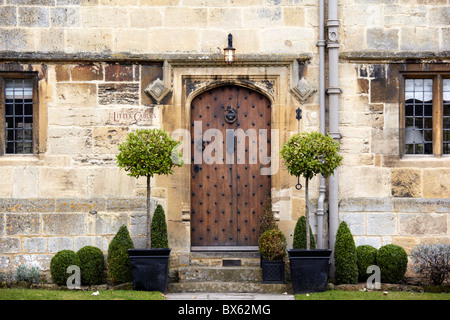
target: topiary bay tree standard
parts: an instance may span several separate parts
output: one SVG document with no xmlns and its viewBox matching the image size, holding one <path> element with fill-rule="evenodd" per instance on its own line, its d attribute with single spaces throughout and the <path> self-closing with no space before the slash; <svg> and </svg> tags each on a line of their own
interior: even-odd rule
<svg viewBox="0 0 450 320">
<path fill-rule="evenodd" d="M 133 281 L 133 287 L 135 290 L 158 291 L 165 292 L 167 287 L 168 260 L 171 251 L 168 247 L 167 234 L 167 228 L 164 212 L 162 206 L 158 205 L 152 220 L 150 209 L 151 179 L 154 175 L 159 175 L 163 174 L 168 175 L 173 173 L 173 168 L 177 166 L 182 166 L 181 156 L 176 149 L 179 143 L 171 138 L 164 130 L 158 129 L 140 129 L 130 133 L 127 137 L 126 141 L 119 145 L 119 149 L 120 153 L 116 156 L 118 166 L 128 172 L 128 175 L 138 178 L 142 176 L 146 177 L 147 181 L 147 197 L 146 201 L 147 209 L 147 229 L 148 239 L 146 249 L 131 249 L 127 251 L 130 258 Z"/>
<path fill-rule="evenodd" d="M 301 228 L 306 233 L 305 238 L 306 249 L 294 248 L 288 251 L 290 260 L 292 281 L 294 293 L 301 293 L 317 291 L 323 291 L 326 285 L 328 276 L 328 262 L 331 254 L 331 250 L 325 249 L 317 249 L 311 250 L 311 235 L 309 217 L 309 181 L 314 177 L 319 174 L 326 178 L 332 175 L 336 169 L 341 163 L 343 158 L 339 154 L 339 144 L 332 139 L 329 135 L 314 131 L 299 133 L 294 135 L 284 144 L 280 153 L 289 174 L 299 178 L 302 176 L 305 180 L 305 227 Z"/>
</svg>

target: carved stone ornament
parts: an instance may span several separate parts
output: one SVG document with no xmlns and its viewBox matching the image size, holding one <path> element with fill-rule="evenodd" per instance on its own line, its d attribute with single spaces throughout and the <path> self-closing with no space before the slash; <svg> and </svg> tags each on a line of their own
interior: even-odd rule
<svg viewBox="0 0 450 320">
<path fill-rule="evenodd" d="M 291 88 L 291 92 L 296 96 L 301 103 L 303 103 L 312 95 L 317 91 L 306 79 L 302 77 L 302 78 L 297 81 L 296 85 Z"/>
<path fill-rule="evenodd" d="M 162 100 L 170 91 L 170 90 L 163 81 L 159 78 L 158 78 L 151 83 L 150 83 L 144 91 L 144 92 L 150 96 L 159 104 Z"/>
</svg>

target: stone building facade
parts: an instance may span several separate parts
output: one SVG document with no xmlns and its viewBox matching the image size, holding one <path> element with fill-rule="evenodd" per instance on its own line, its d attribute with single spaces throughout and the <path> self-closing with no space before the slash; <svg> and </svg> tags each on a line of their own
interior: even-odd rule
<svg viewBox="0 0 450 320">
<path fill-rule="evenodd" d="M 86 245 L 94 245 L 106 252 L 110 241 L 121 225 L 127 224 L 136 247 L 144 247 L 146 241 L 145 180 L 131 178 L 117 168 L 115 158 L 119 145 L 128 133 L 138 128 L 162 128 L 177 137 L 181 129 L 190 132 L 193 100 L 217 88 L 241 88 L 265 98 L 270 106 L 269 118 L 272 174 L 268 178 L 276 219 L 291 246 L 295 222 L 304 212 L 304 191 L 295 189 L 297 179 L 288 175 L 277 153 L 278 147 L 297 131 L 319 130 L 321 115 L 327 115 L 325 131 L 329 131 L 330 95 L 338 96 L 338 131 L 332 132 L 341 145 L 343 164 L 338 170 L 338 212 L 331 213 L 328 195 L 321 209 L 325 220 L 321 237 L 325 248 L 333 242 L 328 223 L 331 214 L 348 223 L 357 244 L 370 244 L 376 247 L 390 243 L 401 245 L 408 251 L 418 243 L 449 243 L 450 226 L 450 0 L 370 0 L 337 0 L 338 20 L 320 20 L 320 0 L 0 0 L 0 129 L 0 270 L 10 270 L 21 264 L 38 265 L 43 271 L 48 270 L 51 257 L 61 249 L 77 250 Z M 186 164 L 169 176 L 157 176 L 152 181 L 152 205 L 162 204 L 167 215 L 173 271 L 190 256 L 194 221 L 192 210 L 192 164 Z M 331 75 L 321 76 L 319 50 L 322 45 L 326 53 L 325 67 L 330 68 L 328 48 L 338 49 L 338 88 L 328 84 Z M 229 32 L 232 36 L 237 60 L 231 65 L 222 62 Z M 314 208 L 318 207 L 320 179 L 314 178 L 311 187 Z M 321 108 L 320 93 L 321 79 L 326 80 L 327 92 L 325 103 L 326 113 Z M 319 230 L 317 215 L 312 215 L 315 236 Z M 322 25 L 328 31 L 324 42 L 319 38 Z M 304 112 L 299 126 L 296 116 L 297 107 Z M 326 9 L 337 1 L 324 1 Z M 411 139 L 419 131 L 422 138 Z M 248 247 L 240 243 L 229 247 Z"/>
</svg>

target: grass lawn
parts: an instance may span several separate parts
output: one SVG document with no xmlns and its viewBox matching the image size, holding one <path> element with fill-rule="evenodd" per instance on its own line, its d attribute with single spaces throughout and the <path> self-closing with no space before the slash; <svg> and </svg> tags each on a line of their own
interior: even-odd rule
<svg viewBox="0 0 450 320">
<path fill-rule="evenodd" d="M 296 300 L 450 300 L 450 293 L 431 293 L 409 292 L 403 291 L 393 292 L 373 291 L 369 292 L 357 291 L 351 291 L 331 290 L 327 291 L 307 294 L 299 294 L 295 295 Z"/>
<path fill-rule="evenodd" d="M 0 300 L 165 300 L 164 296 L 159 292 L 150 292 L 126 290 L 100 290 L 98 295 L 93 295 L 94 291 L 66 290 L 68 291 L 56 290 L 32 289 L 0 289 Z"/>
</svg>

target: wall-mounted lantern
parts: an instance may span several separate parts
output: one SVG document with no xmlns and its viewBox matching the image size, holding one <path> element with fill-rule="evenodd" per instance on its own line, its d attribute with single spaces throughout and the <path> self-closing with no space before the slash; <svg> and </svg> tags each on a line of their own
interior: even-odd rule
<svg viewBox="0 0 450 320">
<path fill-rule="evenodd" d="M 224 48 L 224 62 L 228 64 L 232 64 L 235 60 L 235 48 L 232 47 L 232 35 L 231 32 L 228 36 L 228 47 Z"/>
</svg>

